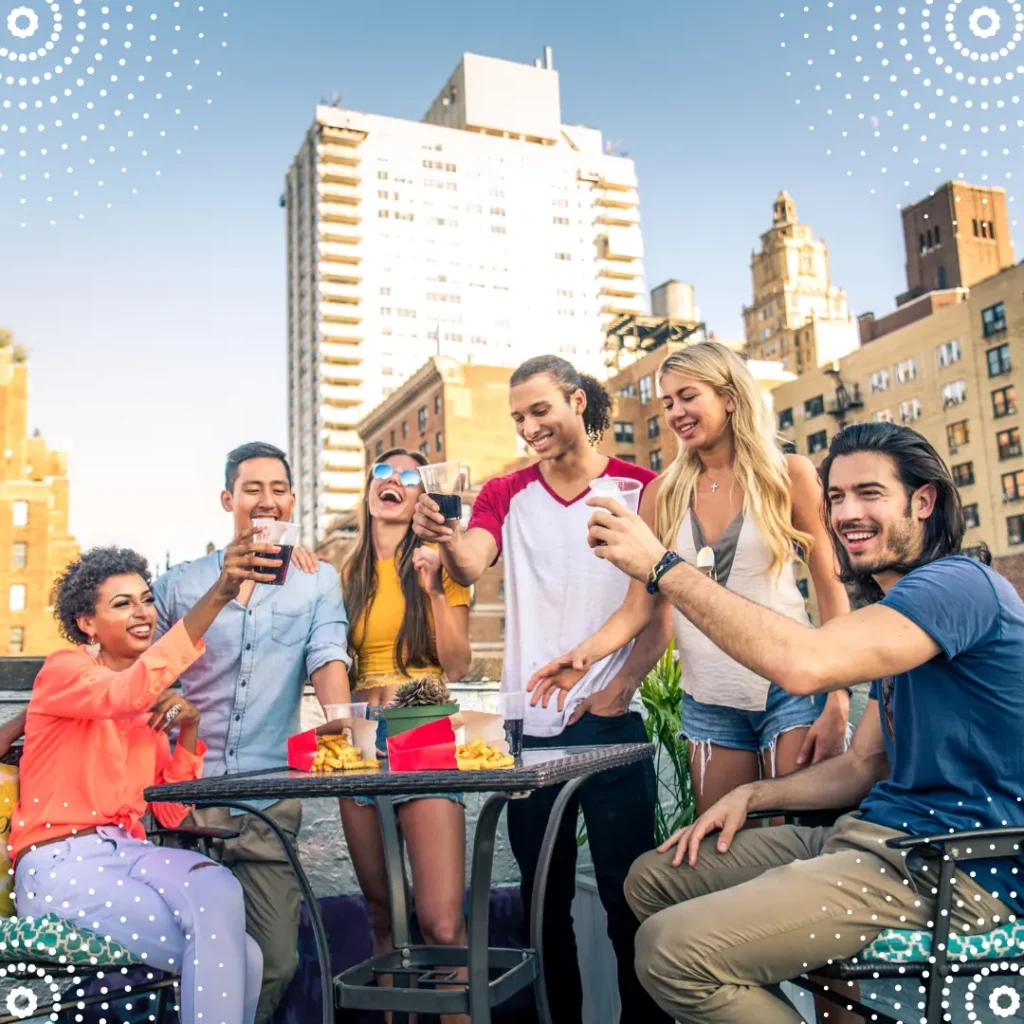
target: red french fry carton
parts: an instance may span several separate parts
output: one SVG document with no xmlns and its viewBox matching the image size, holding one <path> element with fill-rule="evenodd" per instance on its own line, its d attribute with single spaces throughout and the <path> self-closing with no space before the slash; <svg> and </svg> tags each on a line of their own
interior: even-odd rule
<svg viewBox="0 0 1024 1024">
<path fill-rule="evenodd" d="M 454 770 L 458 768 L 455 754 L 457 747 L 481 739 L 508 754 L 508 748 L 504 735 L 504 720 L 502 716 L 471 711 L 461 711 L 453 715 L 433 721 L 388 739 L 389 771 L 396 772 L 438 770 Z"/>
<path fill-rule="evenodd" d="M 292 736 L 287 740 L 287 762 L 289 769 L 310 772 L 318 750 L 317 736 L 348 732 L 350 742 L 361 751 L 362 757 L 372 760 L 375 756 L 375 744 L 376 722 L 362 719 L 335 719 L 320 726 Z"/>
</svg>

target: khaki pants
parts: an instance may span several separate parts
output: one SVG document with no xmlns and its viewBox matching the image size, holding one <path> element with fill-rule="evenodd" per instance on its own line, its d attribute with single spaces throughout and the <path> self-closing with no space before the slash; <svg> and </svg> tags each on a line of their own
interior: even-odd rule
<svg viewBox="0 0 1024 1024">
<path fill-rule="evenodd" d="M 737 834 L 727 854 L 716 851 L 717 834 L 703 840 L 696 868 L 671 866 L 672 854 L 647 853 L 634 864 L 625 887 L 628 902 L 642 923 L 636 939 L 636 968 L 639 979 L 660 1007 L 681 1024 L 797 1024 L 802 1020 L 791 1005 L 764 988 L 857 954 L 885 928 L 927 928 L 932 919 L 934 879 L 931 883 L 909 873 L 903 853 L 886 848 L 885 841 L 899 833 L 847 815 L 831 828 L 774 827 L 748 829 Z M 953 928 L 986 931 L 1007 920 L 1010 910 L 959 871 L 955 877 Z"/>
<path fill-rule="evenodd" d="M 270 1024 L 296 970 L 298 962 L 298 938 L 301 891 L 278 840 L 264 823 L 251 815 L 233 815 L 225 808 L 195 809 L 184 824 L 229 829 L 241 832 L 237 839 L 212 844 L 212 855 L 232 870 L 243 888 L 246 916 L 246 930 L 261 948 L 263 955 L 263 981 L 256 1017 L 256 1024 Z M 266 810 L 294 846 L 301 824 L 302 803 L 298 800 L 282 800 Z"/>
</svg>

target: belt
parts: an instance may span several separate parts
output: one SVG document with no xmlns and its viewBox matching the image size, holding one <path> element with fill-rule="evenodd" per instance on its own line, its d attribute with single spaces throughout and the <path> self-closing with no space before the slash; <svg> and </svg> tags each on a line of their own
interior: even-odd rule
<svg viewBox="0 0 1024 1024">
<path fill-rule="evenodd" d="M 75 831 L 75 832 L 38 841 L 31 845 L 37 849 L 46 846 L 59 842 L 66 841 L 97 833 L 98 827 L 91 827 L 89 828 Z"/>
</svg>

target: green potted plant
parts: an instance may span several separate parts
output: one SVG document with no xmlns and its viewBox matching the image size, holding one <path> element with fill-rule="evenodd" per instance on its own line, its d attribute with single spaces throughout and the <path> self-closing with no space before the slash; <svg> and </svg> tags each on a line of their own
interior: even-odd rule
<svg viewBox="0 0 1024 1024">
<path fill-rule="evenodd" d="M 441 718 L 447 717 L 459 711 L 459 705 L 453 701 L 445 682 L 435 679 L 410 680 L 399 689 L 393 702 L 384 709 L 383 715 L 387 725 L 388 736 L 395 736 Z"/>
</svg>

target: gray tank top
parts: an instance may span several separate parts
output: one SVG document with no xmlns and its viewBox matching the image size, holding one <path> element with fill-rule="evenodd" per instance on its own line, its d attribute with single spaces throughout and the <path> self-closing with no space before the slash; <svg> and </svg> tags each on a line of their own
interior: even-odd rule
<svg viewBox="0 0 1024 1024">
<path fill-rule="evenodd" d="M 690 516 L 694 546 L 698 552 L 705 547 L 711 547 L 714 553 L 716 578 L 721 585 L 727 586 L 744 520 L 742 510 L 713 545 L 707 544 L 700 521 L 691 510 Z"/>
</svg>

